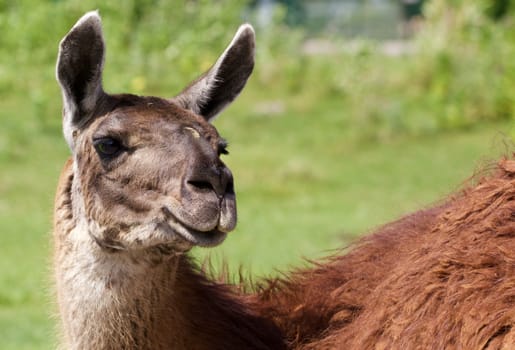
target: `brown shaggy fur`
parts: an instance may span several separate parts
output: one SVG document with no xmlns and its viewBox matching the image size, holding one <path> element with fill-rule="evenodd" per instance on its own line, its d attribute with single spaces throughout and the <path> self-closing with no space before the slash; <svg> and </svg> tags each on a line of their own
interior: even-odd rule
<svg viewBox="0 0 515 350">
<path fill-rule="evenodd" d="M 263 315 L 275 321 L 282 330 L 291 349 L 505 349 L 515 348 L 515 159 L 501 159 L 495 173 L 482 179 L 475 185 L 465 189 L 442 204 L 430 209 L 420 211 L 385 226 L 356 244 L 350 253 L 336 257 L 314 268 L 295 272 L 287 278 L 270 281 L 256 297 Z"/>
</svg>

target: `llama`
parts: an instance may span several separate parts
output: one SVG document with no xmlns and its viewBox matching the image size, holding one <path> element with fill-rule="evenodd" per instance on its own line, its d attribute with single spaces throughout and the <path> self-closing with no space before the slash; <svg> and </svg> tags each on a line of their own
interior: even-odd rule
<svg viewBox="0 0 515 350">
<path fill-rule="evenodd" d="M 63 169 L 57 191 L 54 223 L 55 267 L 58 302 L 63 323 L 64 341 L 66 349 L 282 349 L 285 345 L 277 327 L 241 299 L 231 287 L 209 282 L 192 264 L 185 253 L 195 245 L 212 246 L 220 244 L 236 224 L 236 208 L 232 174 L 219 157 L 226 152 L 226 143 L 209 121 L 239 94 L 252 70 L 254 62 L 254 32 L 250 25 L 242 25 L 221 57 L 209 71 L 171 100 L 130 95 L 108 95 L 102 89 L 102 72 L 105 52 L 100 17 L 95 11 L 83 16 L 61 42 L 56 72 L 63 96 L 63 128 L 65 138 L 73 154 Z"/>
<path fill-rule="evenodd" d="M 101 21 L 97 11 L 85 14 L 61 41 L 56 73 L 63 95 L 63 133 L 73 155 L 63 167 L 57 190 L 54 214 L 54 267 L 58 304 L 62 323 L 63 345 L 66 349 L 387 349 L 403 348 L 490 349 L 509 348 L 515 341 L 512 327 L 515 321 L 515 242 L 515 159 L 503 159 L 493 173 L 436 206 L 402 218 L 356 243 L 350 252 L 272 280 L 259 283 L 253 292 L 243 293 L 240 288 L 209 279 L 187 256 L 192 246 L 218 246 L 236 225 L 236 202 L 232 173 L 220 159 L 227 145 L 209 122 L 240 94 L 254 66 L 254 33 L 251 25 L 242 25 L 214 66 L 172 99 L 105 93 L 101 85 L 105 52 Z"/>
</svg>

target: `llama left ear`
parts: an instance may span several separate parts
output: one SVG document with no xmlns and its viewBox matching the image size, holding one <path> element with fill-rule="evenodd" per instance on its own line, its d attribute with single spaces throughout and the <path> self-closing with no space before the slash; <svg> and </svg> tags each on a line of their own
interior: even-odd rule
<svg viewBox="0 0 515 350">
<path fill-rule="evenodd" d="M 239 95 L 246 83 L 254 67 L 255 35 L 253 28 L 250 24 L 245 24 L 240 27 L 229 45 L 213 66 L 199 78 L 193 82 L 178 95 L 172 99 L 173 102 L 202 116 L 208 121 L 212 120 Z"/>
</svg>

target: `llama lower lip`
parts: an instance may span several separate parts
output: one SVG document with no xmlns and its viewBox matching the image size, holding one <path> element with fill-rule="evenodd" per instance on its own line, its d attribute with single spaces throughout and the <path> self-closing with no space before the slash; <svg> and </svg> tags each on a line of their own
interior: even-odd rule
<svg viewBox="0 0 515 350">
<path fill-rule="evenodd" d="M 217 229 L 215 229 L 208 231 L 199 231 L 187 226 L 175 217 L 171 211 L 167 208 L 163 208 L 163 212 L 165 213 L 167 217 L 166 226 L 175 234 L 180 236 L 180 237 L 193 244 L 204 247 L 212 247 L 221 244 L 225 239 L 228 234 Z"/>
<path fill-rule="evenodd" d="M 181 224 L 176 222 L 172 223 L 169 222 L 168 224 L 171 229 L 182 238 L 193 244 L 204 247 L 212 247 L 221 244 L 226 238 L 227 234 L 218 230 L 207 231 L 207 232 L 198 231 L 188 228 Z"/>
</svg>

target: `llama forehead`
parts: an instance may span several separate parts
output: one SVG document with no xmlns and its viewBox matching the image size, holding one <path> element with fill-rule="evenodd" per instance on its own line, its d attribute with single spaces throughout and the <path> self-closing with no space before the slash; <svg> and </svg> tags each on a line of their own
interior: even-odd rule
<svg viewBox="0 0 515 350">
<path fill-rule="evenodd" d="M 108 137 L 119 137 L 129 142 L 133 142 L 148 141 L 160 135 L 167 136 L 175 133 L 184 131 L 195 138 L 203 137 L 215 145 L 219 143 L 220 137 L 215 127 L 206 121 L 203 117 L 199 116 L 168 101 L 156 98 L 135 97 L 137 102 L 129 105 L 123 105 L 116 108 L 102 116 L 97 118 L 92 124 L 88 132 L 93 138 Z M 174 142 L 174 139 L 169 139 L 168 142 Z"/>
</svg>

